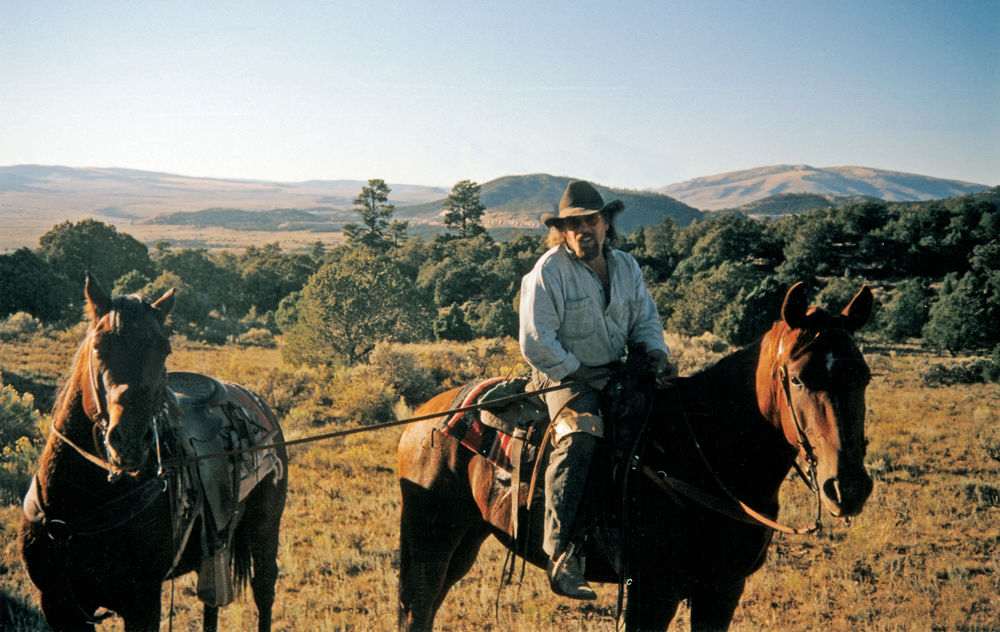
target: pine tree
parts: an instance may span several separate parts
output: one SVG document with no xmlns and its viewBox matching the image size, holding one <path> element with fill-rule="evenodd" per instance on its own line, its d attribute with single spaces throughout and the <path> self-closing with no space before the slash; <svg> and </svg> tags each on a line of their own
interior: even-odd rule
<svg viewBox="0 0 1000 632">
<path fill-rule="evenodd" d="M 447 210 L 443 218 L 445 225 L 450 229 L 457 230 L 460 238 L 469 238 L 486 232 L 481 220 L 485 207 L 480 200 L 480 185 L 469 180 L 462 180 L 454 185 L 451 193 L 442 204 Z"/>
<path fill-rule="evenodd" d="M 391 219 L 396 209 L 395 205 L 388 203 L 388 196 L 391 190 L 382 179 L 370 179 L 367 186 L 363 187 L 360 195 L 353 201 L 354 209 L 361 217 L 362 224 L 346 223 L 343 227 L 344 233 L 350 243 L 358 243 L 369 246 L 382 246 L 394 241 L 398 243 L 405 240 L 405 223 L 396 222 L 394 227 Z"/>
</svg>

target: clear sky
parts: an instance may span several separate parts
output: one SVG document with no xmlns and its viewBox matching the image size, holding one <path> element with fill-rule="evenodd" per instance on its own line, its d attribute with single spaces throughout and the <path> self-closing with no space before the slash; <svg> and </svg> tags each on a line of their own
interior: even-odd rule
<svg viewBox="0 0 1000 632">
<path fill-rule="evenodd" d="M 991 185 L 1000 184 L 1000 0 L 805 0 L 493 1 L 358 0 L 144 2 L 111 0 L 0 0 L 0 166 L 27 164 L 132 168 L 197 176 L 285 181 L 384 178 L 387 182 L 449 186 L 464 178 L 483 183 L 498 177 L 541 172 L 589 179 L 611 187 L 656 187 L 725 172 L 779 164 L 871 167 Z"/>
</svg>

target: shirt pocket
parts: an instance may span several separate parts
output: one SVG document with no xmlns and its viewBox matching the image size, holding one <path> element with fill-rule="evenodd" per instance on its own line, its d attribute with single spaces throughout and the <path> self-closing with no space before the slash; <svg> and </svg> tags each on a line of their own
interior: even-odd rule
<svg viewBox="0 0 1000 632">
<path fill-rule="evenodd" d="M 573 301 L 566 301 L 564 305 L 564 316 L 559 333 L 559 338 L 569 341 L 591 338 L 595 332 L 593 301 L 589 296 L 581 300 Z"/>
</svg>

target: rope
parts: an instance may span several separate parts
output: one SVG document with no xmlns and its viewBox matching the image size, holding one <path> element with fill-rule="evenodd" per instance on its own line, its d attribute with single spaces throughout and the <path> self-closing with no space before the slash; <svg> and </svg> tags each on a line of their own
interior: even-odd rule
<svg viewBox="0 0 1000 632">
<path fill-rule="evenodd" d="M 272 449 L 279 447 L 287 447 L 384 429 L 431 419 L 487 408 L 500 407 L 512 402 L 545 393 L 569 388 L 575 381 L 571 380 L 558 385 L 462 407 L 394 421 L 353 428 L 297 439 L 244 448 L 222 453 L 195 456 L 184 459 L 167 460 L 163 462 L 163 467 L 184 466 L 204 460 Z M 615 371 L 609 370 L 604 373 L 586 378 L 588 382 L 610 376 Z"/>
</svg>

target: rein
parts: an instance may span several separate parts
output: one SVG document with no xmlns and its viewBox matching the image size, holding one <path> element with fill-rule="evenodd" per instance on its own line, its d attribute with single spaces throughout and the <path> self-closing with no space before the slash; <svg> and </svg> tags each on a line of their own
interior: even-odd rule
<svg viewBox="0 0 1000 632">
<path fill-rule="evenodd" d="M 822 522 L 818 518 L 816 522 L 800 528 L 792 527 L 777 522 L 751 508 L 729 491 L 707 459 L 695 434 L 679 394 L 675 389 L 679 406 L 688 432 L 693 441 L 701 459 L 721 490 L 725 493 L 727 499 L 722 499 L 686 482 L 669 476 L 663 471 L 657 471 L 646 465 L 640 463 L 637 457 L 632 457 L 632 467 L 636 468 L 641 465 L 643 472 L 676 501 L 675 491 L 706 507 L 733 519 L 750 524 L 767 527 L 791 535 L 802 535 L 817 532 L 822 529 Z"/>
<path fill-rule="evenodd" d="M 84 458 L 99 467 L 108 471 L 110 481 L 115 475 L 120 476 L 121 472 L 108 462 L 86 451 L 81 448 L 63 434 L 53 425 L 50 430 L 57 437 L 72 448 Z M 95 424 L 95 431 L 96 433 L 97 424 Z"/>
</svg>

